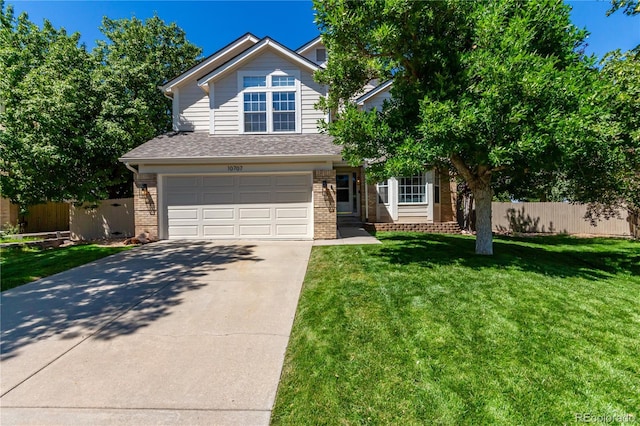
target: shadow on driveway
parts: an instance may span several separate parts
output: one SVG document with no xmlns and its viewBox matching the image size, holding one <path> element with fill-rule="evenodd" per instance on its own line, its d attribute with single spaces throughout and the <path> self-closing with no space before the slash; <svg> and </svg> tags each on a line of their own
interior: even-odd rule
<svg viewBox="0 0 640 426">
<path fill-rule="evenodd" d="M 171 308 L 182 303 L 181 293 L 200 289 L 206 285 L 197 279 L 213 271 L 226 269 L 225 265 L 240 261 L 251 261 L 258 262 L 264 260 L 255 256 L 253 245 L 217 245 L 211 242 L 172 241 L 152 244 L 114 255 L 97 261 L 2 293 L 0 359 L 5 360 L 19 356 L 22 348 L 47 338 L 70 339 L 82 338 L 102 330 L 95 338 L 106 340 L 122 335 L 130 334 L 171 313 Z M 134 315 L 121 315 L 136 306 Z"/>
</svg>

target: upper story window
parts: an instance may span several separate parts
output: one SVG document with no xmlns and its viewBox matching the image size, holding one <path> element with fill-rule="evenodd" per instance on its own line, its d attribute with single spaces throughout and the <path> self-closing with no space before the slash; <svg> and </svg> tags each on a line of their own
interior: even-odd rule
<svg viewBox="0 0 640 426">
<path fill-rule="evenodd" d="M 316 62 L 321 63 L 326 62 L 327 59 L 326 50 L 325 48 L 320 48 L 316 49 Z"/>
<path fill-rule="evenodd" d="M 300 92 L 299 73 L 278 71 L 273 73 L 245 71 L 239 73 L 239 81 L 242 103 L 240 107 L 241 111 L 241 132 L 248 133 L 266 133 L 297 132 L 300 128 Z"/>
<path fill-rule="evenodd" d="M 294 87 L 295 85 L 295 78 L 292 76 L 273 76 L 271 77 L 272 81 L 272 86 L 275 87 Z"/>
<path fill-rule="evenodd" d="M 411 177 L 405 177 L 399 178 L 398 187 L 398 202 L 400 203 L 411 204 L 426 203 L 426 192 L 425 175 L 418 175 Z"/>
<path fill-rule="evenodd" d="M 244 76 L 243 79 L 243 86 L 244 88 L 253 87 L 266 87 L 266 76 Z"/>
</svg>

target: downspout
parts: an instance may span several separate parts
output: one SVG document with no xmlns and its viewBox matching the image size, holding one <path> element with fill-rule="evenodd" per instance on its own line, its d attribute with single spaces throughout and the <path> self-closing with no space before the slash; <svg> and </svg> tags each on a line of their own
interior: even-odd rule
<svg viewBox="0 0 640 426">
<path fill-rule="evenodd" d="M 126 168 L 133 172 L 135 177 L 137 178 L 139 171 L 132 166 L 127 162 L 124 163 L 124 164 Z"/>
</svg>

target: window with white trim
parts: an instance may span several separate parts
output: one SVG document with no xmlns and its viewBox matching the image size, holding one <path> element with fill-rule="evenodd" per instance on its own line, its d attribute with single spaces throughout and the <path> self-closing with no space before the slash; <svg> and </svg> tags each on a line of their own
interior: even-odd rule
<svg viewBox="0 0 640 426">
<path fill-rule="evenodd" d="M 244 93 L 244 132 L 266 132 L 266 92 L 251 92 L 249 93 Z"/>
<path fill-rule="evenodd" d="M 294 72 L 289 73 L 278 71 L 274 73 L 246 72 L 239 73 L 239 84 L 242 98 L 241 115 L 242 120 L 241 128 L 244 133 L 271 133 L 294 132 L 299 131 L 300 123 L 300 91 L 299 76 Z"/>
<path fill-rule="evenodd" d="M 426 194 L 425 175 L 415 175 L 417 176 L 399 178 L 398 183 L 398 202 L 401 204 L 413 204 L 426 203 Z"/>
<path fill-rule="evenodd" d="M 389 204 L 389 182 L 390 181 L 386 180 L 377 184 L 378 192 L 378 204 Z"/>
</svg>

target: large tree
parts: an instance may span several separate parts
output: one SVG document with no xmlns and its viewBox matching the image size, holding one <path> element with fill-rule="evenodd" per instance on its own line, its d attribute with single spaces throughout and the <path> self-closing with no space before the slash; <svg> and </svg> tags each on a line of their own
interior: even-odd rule
<svg viewBox="0 0 640 426">
<path fill-rule="evenodd" d="M 112 156 L 112 179 L 111 193 L 113 197 L 123 190 L 131 188 L 131 173 L 117 161 L 118 156 L 156 136 L 172 130 L 172 102 L 157 87 L 193 66 L 201 53 L 201 49 L 187 41 L 185 33 L 174 23 L 167 24 L 157 16 L 142 21 L 136 18 L 114 20 L 104 17 L 101 30 L 106 40 L 98 40 L 93 53 L 99 65 L 94 74 L 94 84 L 100 95 L 101 107 L 97 123 L 97 127 L 107 140 L 111 140 L 117 148 L 117 154 Z M 122 184 L 119 189 L 117 182 Z"/>
<path fill-rule="evenodd" d="M 449 167 L 464 180 L 474 195 L 476 206 L 476 253 L 492 255 L 491 204 L 495 184 L 508 182 L 513 189 L 545 172 L 549 177 L 565 171 L 567 158 L 574 146 L 566 141 L 577 124 L 597 115 L 598 106 L 591 89 L 598 76 L 594 58 L 586 58 L 580 49 L 587 32 L 571 24 L 568 6 L 559 0 L 462 2 L 458 1 L 418 2 L 403 0 L 378 1 L 316 0 L 315 4 L 317 22 L 330 56 L 327 69 L 318 73 L 318 79 L 333 88 L 322 107 L 338 111 L 336 119 L 326 127 L 344 147 L 345 156 L 350 162 L 373 161 L 370 171 L 379 179 L 415 173 L 427 166 Z M 385 104 L 382 111 L 359 111 L 352 101 L 368 80 L 393 78 L 392 101 Z"/>
<path fill-rule="evenodd" d="M 574 141 L 574 153 L 589 149 L 589 162 L 582 160 L 583 155 L 577 154 L 579 161 L 574 161 L 568 176 L 568 196 L 579 201 L 590 203 L 590 216 L 592 221 L 613 216 L 621 207 L 627 208 L 631 217 L 640 217 L 640 45 L 632 51 L 626 52 L 616 51 L 608 53 L 603 60 L 599 84 L 596 93 L 605 113 L 593 118 L 590 127 L 583 126 L 584 137 Z"/>
<path fill-rule="evenodd" d="M 93 60 L 84 47 L 78 45 L 79 34 L 68 35 L 63 29 L 57 30 L 46 20 L 41 28 L 29 21 L 25 13 L 16 18 L 10 6 L 5 9 L 0 2 L 0 100 L 4 110 L 0 116 L 0 192 L 14 202 L 27 205 L 50 200 L 72 199 L 78 194 L 93 194 L 102 182 L 105 164 L 102 160 L 106 150 L 93 130 L 94 118 L 98 112 L 97 94 L 91 83 Z"/>
<path fill-rule="evenodd" d="M 31 22 L 26 14 L 15 17 L 12 8 L 0 2 L 0 99 L 4 112 L 0 112 L 0 193 L 14 202 L 26 206 L 46 201 L 93 201 L 125 195 L 131 191 L 131 173 L 118 161 L 118 157 L 134 147 L 171 129 L 171 103 L 156 87 L 192 66 L 200 54 L 200 49 L 188 42 L 183 31 L 174 24 L 166 24 L 156 16 L 143 22 L 137 19 L 103 20 L 102 31 L 108 41 L 99 41 L 92 53 L 79 43 L 79 34 L 68 35 L 64 29 L 57 29 L 47 20 L 41 27 Z"/>
</svg>

